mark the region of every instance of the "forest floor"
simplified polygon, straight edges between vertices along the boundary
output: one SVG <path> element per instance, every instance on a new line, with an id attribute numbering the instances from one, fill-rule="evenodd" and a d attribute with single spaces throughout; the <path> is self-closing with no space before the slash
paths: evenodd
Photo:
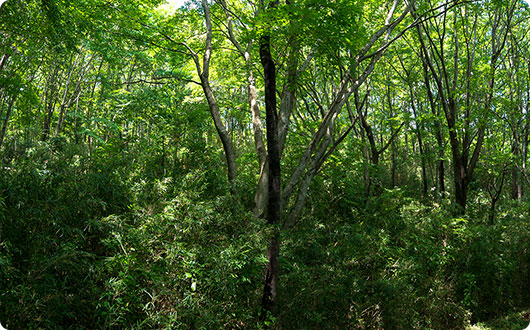
<path id="1" fill-rule="evenodd" d="M 489 321 L 485 322 L 480 322 L 474 325 L 467 327 L 466 330 L 509 330 L 526 329 L 529 327 L 530 317 L 530 309 L 528 309 L 523 311 L 512 313 L 502 318 L 493 319 Z"/>

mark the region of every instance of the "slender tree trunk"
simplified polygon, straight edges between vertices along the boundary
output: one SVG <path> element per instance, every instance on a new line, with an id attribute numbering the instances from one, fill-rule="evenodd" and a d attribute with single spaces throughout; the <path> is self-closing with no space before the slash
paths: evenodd
<path id="1" fill-rule="evenodd" d="M 522 163 L 521 166 L 521 171 L 522 173 L 526 173 L 526 161 L 528 158 L 528 137 L 526 132 L 525 135 L 522 145 L 521 152 Z M 520 184 L 521 192 L 521 200 L 525 200 L 525 191 L 522 184 Z"/>
<path id="2" fill-rule="evenodd" d="M 265 216 L 265 210 L 267 206 L 268 198 L 268 167 L 267 152 L 263 138 L 263 127 L 259 110 L 257 93 L 255 83 L 253 64 L 251 59 L 250 50 L 252 45 L 252 41 L 248 41 L 245 50 L 241 45 L 234 34 L 232 20 L 232 13 L 228 8 L 224 0 L 219 1 L 227 17 L 227 21 L 226 25 L 229 39 L 244 59 L 247 71 L 247 89 L 249 106 L 252 116 L 252 121 L 254 136 L 255 147 L 258 158 L 260 174 L 258 183 L 254 198 L 253 212 L 255 216 L 261 218 Z"/>
<path id="3" fill-rule="evenodd" d="M 422 173 L 421 171 L 422 177 L 422 188 L 423 186 L 422 193 L 422 197 L 426 197 L 428 193 L 428 187 L 427 176 L 426 165 L 424 149 L 421 137 L 421 133 L 419 134 L 418 135 L 418 140 L 420 153 L 421 167 Z"/>
<path id="4" fill-rule="evenodd" d="M 248 70 L 248 99 L 252 115 L 254 135 L 255 147 L 258 158 L 260 173 L 258 184 L 254 198 L 254 213 L 256 217 L 264 217 L 266 207 L 268 200 L 268 179 L 269 167 L 266 148 L 263 139 L 263 127 L 259 111 L 257 94 L 250 56 L 249 51 L 245 52 L 245 58 Z"/>
<path id="5" fill-rule="evenodd" d="M 56 100 L 50 100 L 50 101 L 49 105 L 48 103 L 47 112 L 46 110 L 43 126 L 43 132 L 41 137 L 41 141 L 45 141 L 49 138 L 50 130 L 51 123 L 54 110 L 56 104 Z"/>
<path id="6" fill-rule="evenodd" d="M 210 16 L 210 12 L 207 0 L 202 0 L 202 7 L 204 11 L 205 24 L 207 29 L 205 47 L 205 51 L 203 57 L 203 63 L 201 68 L 197 54 L 188 47 L 196 66 L 201 82 L 201 84 L 209 106 L 210 113 L 214 122 L 215 127 L 222 144 L 227 163 L 228 180 L 231 184 L 231 193 L 235 194 L 236 189 L 234 182 L 237 174 L 235 158 L 235 153 L 232 140 L 221 118 L 217 101 L 213 92 L 210 86 L 209 77 L 209 70 L 212 51 L 212 22 Z"/>
<path id="7" fill-rule="evenodd" d="M 396 142 L 397 134 L 396 137 L 391 140 L 391 189 L 395 188 L 396 182 L 396 173 L 397 169 L 396 158 Z M 390 112 L 391 116 L 394 117 L 395 115 L 393 107 L 391 95 L 390 86 L 388 86 L 387 89 L 387 97 L 388 105 Z"/>
<path id="8" fill-rule="evenodd" d="M 415 129 L 418 140 L 420 154 L 422 181 L 423 185 L 422 194 L 423 197 L 426 197 L 428 192 L 428 187 L 426 167 L 426 163 L 423 143 L 421 131 L 424 129 L 423 125 L 418 120 L 413 92 L 411 88 L 410 92 L 411 96 L 411 103 L 413 111 L 415 122 L 416 120 L 416 129 Z M 420 103 L 420 110 L 422 108 Z"/>
<path id="9" fill-rule="evenodd" d="M 201 77 L 203 90 L 206 96 L 209 105 L 209 109 L 213 119 L 215 127 L 217 131 L 225 152 L 226 162 L 227 160 L 228 179 L 230 183 L 233 183 L 237 173 L 236 168 L 235 158 L 235 154 L 232 141 L 229 134 L 224 125 L 221 118 L 217 101 L 207 80 Z"/>
<path id="10" fill-rule="evenodd" d="M 441 127 L 439 120 L 439 109 L 436 104 L 436 103 L 431 87 L 431 81 L 428 73 L 430 68 L 427 64 L 432 64 L 429 57 L 426 49 L 422 48 L 420 53 L 422 60 L 422 64 L 426 89 L 431 111 L 431 112 L 435 118 L 434 125 L 435 123 L 435 135 L 437 143 L 438 153 L 437 169 L 438 183 L 438 191 L 443 198 L 443 194 L 445 191 L 445 171 L 443 157 L 444 159 L 444 141 L 442 136 Z"/>
<path id="11" fill-rule="evenodd" d="M 41 141 L 46 141 L 49 137 L 51 122 L 57 100 L 56 96 L 58 92 L 57 83 L 58 76 L 60 76 L 59 70 L 59 66 L 55 63 L 53 70 L 50 74 L 49 78 L 47 82 L 48 87 L 46 88 L 45 109 L 44 117 L 43 122 L 43 129 L 41 137 Z"/>
<path id="12" fill-rule="evenodd" d="M 63 94 L 60 106 L 60 109 L 55 129 L 55 136 L 58 136 L 61 130 L 65 113 L 67 106 L 67 97 L 70 86 L 72 80 L 72 76 L 75 70 L 76 65 L 79 58 L 80 54 L 78 54 L 74 62 L 73 58 L 73 54 L 70 61 L 70 66 L 66 82 L 64 86 Z"/>
<path id="13" fill-rule="evenodd" d="M 10 117 L 11 111 L 15 101 L 16 97 L 17 96 L 12 96 L 10 101 L 8 105 L 3 124 L 2 129 L 0 133 L 0 148 L 2 147 L 4 139 L 5 139 L 7 127 L 8 125 L 8 121 Z"/>
<path id="14" fill-rule="evenodd" d="M 102 59 L 99 65 L 95 75 L 96 78 L 92 86 L 89 99 L 86 115 L 86 120 L 91 120 L 91 112 L 93 107 L 95 91 L 98 84 L 98 78 L 100 74 L 102 67 L 104 63 L 104 59 Z M 88 149 L 90 155 L 91 145 L 91 137 L 85 134 L 83 137 L 83 141 L 87 140 L 88 139 L 89 148 Z M 101 97 L 101 92 L 100 94 L 100 99 Z"/>
<path id="15" fill-rule="evenodd" d="M 0 71 L 2 71 L 10 55 L 9 54 L 6 54 L 2 55 L 2 56 L 0 60 Z"/>
<path id="16" fill-rule="evenodd" d="M 357 94 L 355 96 L 355 103 L 357 110 L 358 115 L 360 119 L 361 126 L 364 132 L 369 144 L 365 148 L 365 153 L 368 155 L 369 163 L 365 169 L 365 191 L 367 195 L 367 200 L 371 193 L 371 189 L 374 182 L 373 173 L 373 169 L 377 169 L 379 162 L 379 152 L 377 149 L 376 143 L 371 126 L 367 121 L 362 111 L 361 102 L 359 102 Z M 376 194 L 379 189 L 379 186 L 376 181 L 376 188 L 375 186 Z"/>
<path id="17" fill-rule="evenodd" d="M 438 156 L 437 167 L 439 186 L 439 191 L 443 198 L 443 194 L 445 191 L 445 172 L 444 159 L 443 161 L 444 155 L 444 148 L 443 139 L 441 135 L 440 129 L 439 125 L 438 127 L 436 137 L 438 149 Z"/>
<path id="18" fill-rule="evenodd" d="M 493 225 L 495 220 L 495 215 L 496 201 L 493 201 L 492 199 L 489 212 L 489 221 L 491 225 Z"/>
<path id="19" fill-rule="evenodd" d="M 520 175 L 519 170 L 516 164 L 512 165 L 511 174 L 512 179 L 511 186 L 511 199 L 521 202 L 522 197 L 522 191 L 520 181 Z M 515 157 L 515 162 L 519 161 L 520 157 L 519 152 L 519 148 L 517 144 L 516 138 L 514 135 L 514 140 L 512 143 L 512 153 Z"/>
<path id="20" fill-rule="evenodd" d="M 362 145 L 362 152 L 365 160 L 364 165 L 363 177 L 364 177 L 364 188 L 366 200 L 367 202 L 371 193 L 371 188 L 372 184 L 371 171 L 370 169 L 371 165 L 370 154 L 370 150 L 369 146 L 366 141 L 365 137 L 365 133 L 363 129 L 361 129 L 361 137 L 363 142 Z"/>
<path id="21" fill-rule="evenodd" d="M 396 185 L 396 171 L 397 166 L 396 161 L 396 150 L 395 141 L 392 141 L 391 146 L 391 188 L 393 189 Z"/>
<path id="22" fill-rule="evenodd" d="M 74 136 L 75 144 L 79 144 L 80 140 L 79 131 L 79 121 L 78 117 L 79 117 L 78 113 L 79 107 L 79 101 L 81 94 L 80 92 L 77 96 L 76 101 L 74 116 Z"/>
<path id="23" fill-rule="evenodd" d="M 507 170 L 507 164 L 505 164 L 503 170 L 501 174 L 500 182 L 498 188 L 495 183 L 495 181 L 491 186 L 488 182 L 488 192 L 490 196 L 491 201 L 489 213 L 489 221 L 491 225 L 494 225 L 496 204 L 500 198 L 504 184 Z"/>

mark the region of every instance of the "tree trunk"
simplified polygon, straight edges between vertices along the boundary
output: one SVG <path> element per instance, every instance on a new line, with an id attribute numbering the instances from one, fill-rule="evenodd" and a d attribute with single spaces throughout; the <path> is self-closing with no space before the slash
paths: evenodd
<path id="1" fill-rule="evenodd" d="M 438 126 L 438 130 L 436 136 L 438 147 L 438 158 L 439 156 L 437 167 L 438 176 L 439 184 L 439 191 L 443 198 L 443 194 L 445 191 L 445 169 L 443 157 L 444 157 L 444 151 L 443 140 L 441 136 L 441 134 Z"/>
<path id="2" fill-rule="evenodd" d="M 396 158 L 396 150 L 395 141 L 392 141 L 391 146 L 391 189 L 395 188 L 396 184 L 396 173 L 397 169 Z"/>
<path id="3" fill-rule="evenodd" d="M 79 144 L 80 143 L 79 128 L 79 114 L 78 116 L 79 104 L 80 95 L 79 93 L 76 99 L 76 103 L 74 115 L 74 136 L 75 144 Z"/>
<path id="4" fill-rule="evenodd" d="M 526 173 L 526 161 L 528 158 L 528 134 L 526 131 L 525 134 L 522 145 L 521 152 L 521 159 L 523 160 L 521 166 L 521 173 Z M 520 183 L 519 187 L 521 188 L 521 200 L 526 200 L 525 195 L 525 191 L 523 187 Z"/>
<path id="5" fill-rule="evenodd" d="M 55 132 L 55 136 L 58 136 L 62 128 L 63 123 L 66 110 L 68 106 L 66 101 L 73 73 L 74 73 L 77 62 L 81 54 L 78 54 L 74 62 L 73 58 L 73 54 L 71 57 L 68 74 L 64 87 L 63 94 L 60 106 L 60 109 L 56 125 Z"/>
<path id="6" fill-rule="evenodd" d="M 215 127 L 218 133 L 218 135 L 222 143 L 227 163 L 228 177 L 229 182 L 233 183 L 237 173 L 236 168 L 235 158 L 235 154 L 232 141 L 222 121 L 220 116 L 218 104 L 214 95 L 211 89 L 207 79 L 201 77 L 202 84 L 203 90 L 207 99 L 209 105 L 209 109 L 214 122 Z M 234 189 L 232 186 L 232 191 Z"/>
<path id="7" fill-rule="evenodd" d="M 43 132 L 41 137 L 41 141 L 45 141 L 49 138 L 50 129 L 52 118 L 54 112 L 55 102 L 54 100 L 50 100 L 51 104 L 48 104 L 47 111 L 45 115 L 43 126 Z"/>
<path id="8" fill-rule="evenodd" d="M 197 72 L 200 78 L 202 87 L 209 106 L 210 113 L 219 137 L 222 143 L 227 163 L 228 180 L 231 185 L 230 193 L 235 194 L 236 188 L 234 184 L 234 180 L 237 174 L 235 158 L 235 153 L 232 141 L 221 118 L 217 101 L 210 86 L 209 79 L 209 70 L 212 51 L 212 23 L 209 10 L 208 1 L 202 0 L 201 4 L 204 11 L 204 15 L 207 32 L 206 37 L 202 68 L 199 62 L 198 55 L 194 52 L 186 45 L 191 54 L 196 66 Z"/>
<path id="9" fill-rule="evenodd" d="M 491 185 L 488 181 L 488 191 L 491 200 L 489 214 L 489 218 L 490 226 L 494 224 L 495 217 L 495 213 L 496 205 L 501 196 L 502 191 L 504 184 L 506 174 L 507 170 L 507 164 L 505 163 L 501 174 L 500 181 L 500 182 L 497 188 L 497 186 L 495 182 L 494 181 Z"/>
<path id="10" fill-rule="evenodd" d="M 248 99 L 251 111 L 253 123 L 255 148 L 258 158 L 260 173 L 258 184 L 254 198 L 254 215 L 259 218 L 264 217 L 266 207 L 268 200 L 268 176 L 269 168 L 267 156 L 267 151 L 263 139 L 263 127 L 259 111 L 257 94 L 250 56 L 247 50 L 244 55 L 248 70 Z"/>
<path id="11" fill-rule="evenodd" d="M 51 122 L 57 100 L 56 96 L 58 92 L 57 83 L 58 78 L 60 75 L 59 65 L 55 64 L 53 69 L 50 73 L 47 83 L 46 89 L 45 106 L 45 110 L 43 122 L 43 129 L 41 137 L 41 141 L 45 141 L 49 138 L 50 128 Z"/>
<path id="12" fill-rule="evenodd" d="M 264 73 L 266 118 L 268 159 L 269 169 L 268 191 L 269 191 L 267 217 L 267 221 L 273 232 L 269 244 L 267 251 L 267 261 L 261 309 L 261 318 L 265 319 L 269 313 L 275 316 L 276 310 L 276 304 L 277 286 L 279 274 L 278 263 L 279 253 L 280 237 L 279 226 L 281 218 L 281 186 L 280 151 L 278 129 L 278 115 L 276 109 L 276 70 L 274 61 L 270 52 L 270 36 L 266 34 L 260 38 L 260 58 Z M 273 9 L 275 5 L 274 1 L 271 5 Z"/>
<path id="13" fill-rule="evenodd" d="M 0 148 L 2 147 L 3 143 L 5 137 L 8 124 L 8 122 L 11 112 L 13 106 L 16 98 L 16 96 L 12 96 L 7 109 L 4 120 L 2 128 L 2 130 L 0 133 Z"/>
<path id="14" fill-rule="evenodd" d="M 467 197 L 468 185 L 464 176 L 460 174 L 463 170 L 462 166 L 456 165 L 454 167 L 454 171 L 455 179 L 454 177 L 455 185 L 455 198 L 456 202 L 460 207 L 459 213 L 465 214 L 466 208 Z"/>
<path id="15" fill-rule="evenodd" d="M 418 140 L 419 149 L 420 153 L 421 167 L 422 173 L 421 171 L 423 187 L 422 192 L 422 197 L 426 197 L 428 192 L 428 187 L 426 167 L 426 162 L 425 158 L 423 142 L 421 132 L 424 128 L 421 122 L 419 122 L 417 114 L 413 91 L 411 87 L 410 91 L 411 99 L 411 104 L 414 116 L 414 119 L 416 123 L 416 127 L 415 130 Z M 420 111 L 422 108 L 420 103 L 420 105 Z"/>
<path id="16" fill-rule="evenodd" d="M 0 71 L 2 71 L 4 67 L 4 66 L 8 59 L 10 55 L 9 54 L 6 54 L 2 55 L 2 56 L 0 60 Z"/>
<path id="17" fill-rule="evenodd" d="M 252 45 L 252 41 L 248 42 L 245 49 L 241 46 L 233 31 L 232 17 L 232 13 L 228 8 L 224 0 L 219 1 L 227 17 L 227 21 L 226 25 L 229 39 L 244 59 L 247 71 L 247 89 L 249 106 L 252 116 L 252 123 L 254 134 L 255 147 L 258 158 L 260 173 L 258 184 L 254 197 L 253 213 L 257 218 L 261 218 L 265 216 L 265 212 L 268 200 L 268 167 L 267 152 L 263 138 L 263 127 L 259 110 L 257 93 L 255 85 L 254 71 L 250 53 L 250 49 Z"/>
<path id="18" fill-rule="evenodd" d="M 517 167 L 516 163 L 513 164 L 515 165 L 512 165 L 511 174 L 512 178 L 511 187 L 511 198 L 514 200 L 518 200 L 516 201 L 521 202 L 522 196 L 522 191 L 520 181 L 520 175 L 519 170 Z M 516 138 L 517 137 L 514 137 L 514 141 L 512 144 L 512 153 L 515 157 L 516 158 L 515 162 L 517 162 L 518 162 L 520 158 L 519 155 L 519 149 L 517 145 Z"/>

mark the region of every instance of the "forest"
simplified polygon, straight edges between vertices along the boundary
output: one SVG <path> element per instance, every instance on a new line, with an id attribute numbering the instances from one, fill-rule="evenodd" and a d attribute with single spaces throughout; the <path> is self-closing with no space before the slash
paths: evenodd
<path id="1" fill-rule="evenodd" d="M 161 0 L 0 0 L 0 324 L 10 329 L 524 329 L 530 321 L 530 6 L 523 0 L 193 0 L 184 3 Z"/>

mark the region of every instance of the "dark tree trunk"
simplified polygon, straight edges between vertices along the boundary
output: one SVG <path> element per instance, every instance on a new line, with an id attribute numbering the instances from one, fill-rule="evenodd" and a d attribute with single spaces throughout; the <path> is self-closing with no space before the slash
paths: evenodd
<path id="1" fill-rule="evenodd" d="M 524 139 L 522 144 L 521 157 L 523 161 L 521 165 L 521 171 L 520 173 L 524 175 L 525 172 L 526 174 L 526 161 L 528 154 L 528 142 L 529 144 L 528 137 L 528 132 L 525 132 Z M 521 193 L 521 200 L 526 200 L 525 195 L 525 191 L 524 187 L 520 183 Z"/>
<path id="2" fill-rule="evenodd" d="M 443 147 L 443 143 L 441 139 L 440 140 L 439 144 L 438 142 L 439 152 L 439 157 L 437 169 L 438 169 L 439 188 L 439 192 L 442 193 L 442 197 L 445 190 L 445 169 L 444 162 L 442 158 L 444 155 Z"/>
<path id="3" fill-rule="evenodd" d="M 462 178 L 459 174 L 455 173 L 455 197 L 456 203 L 460 206 L 460 210 L 461 214 L 465 214 L 466 208 L 467 197 L 468 185 L 463 177 Z M 455 172 L 459 170 L 459 169 L 456 165 L 455 168 Z"/>
<path id="4" fill-rule="evenodd" d="M 8 124 L 8 122 L 11 112 L 13 106 L 15 101 L 16 96 L 12 96 L 7 109 L 4 120 L 1 132 L 0 133 L 0 148 L 2 147 L 3 143 L 5 137 Z"/>
<path id="5" fill-rule="evenodd" d="M 454 121 L 449 118 L 448 123 L 452 156 L 453 173 L 455 189 L 455 202 L 460 208 L 459 213 L 465 214 L 466 208 L 468 187 L 473 170 L 475 166 L 469 163 L 464 159 L 465 155 L 461 155 L 460 150 L 459 151 L 460 145 L 455 132 Z M 481 139 L 478 139 L 476 148 L 480 148 L 481 144 Z M 455 110 L 451 112 L 451 114 L 455 113 Z"/>
<path id="6" fill-rule="evenodd" d="M 280 235 L 279 230 L 274 230 L 273 237 L 270 239 L 266 254 L 267 260 L 264 282 L 264 286 L 261 307 L 261 313 L 260 318 L 262 321 L 267 319 L 268 315 L 276 315 L 276 300 L 278 283 L 279 273 L 279 257 Z"/>
<path id="7" fill-rule="evenodd" d="M 396 184 L 396 174 L 397 170 L 396 157 L 396 148 L 395 143 L 396 142 L 392 141 L 391 146 L 391 187 L 392 189 L 395 188 Z"/>
<path id="8" fill-rule="evenodd" d="M 495 221 L 495 213 L 496 205 L 501 196 L 502 190 L 504 185 L 506 173 L 507 173 L 507 164 L 504 164 L 504 167 L 502 173 L 501 172 L 500 182 L 497 187 L 496 181 L 491 184 L 488 181 L 488 187 L 487 187 L 489 195 L 491 200 L 489 214 L 489 221 L 491 225 L 493 225 Z"/>
<path id="9" fill-rule="evenodd" d="M 522 191 L 520 181 L 520 177 L 519 170 L 515 162 L 513 166 L 512 164 L 511 174 L 512 178 L 511 187 L 511 198 L 514 200 L 518 200 L 516 201 L 521 202 L 522 196 Z M 514 140 L 515 140 L 512 145 L 512 153 L 515 157 L 517 162 L 519 158 L 519 149 L 516 141 L 516 137 L 514 135 Z"/>
<path id="10" fill-rule="evenodd" d="M 50 127 L 53 113 L 53 106 L 51 106 L 48 110 L 45 115 L 43 127 L 43 132 L 41 137 L 41 141 L 45 141 L 48 139 L 50 131 Z"/>
<path id="11" fill-rule="evenodd" d="M 490 206 L 489 215 L 489 221 L 491 225 L 493 225 L 495 221 L 495 215 L 496 201 L 492 201 Z"/>
<path id="12" fill-rule="evenodd" d="M 269 192 L 267 216 L 268 225 L 273 227 L 273 231 L 267 251 L 267 261 L 261 309 L 262 313 L 260 318 L 265 319 L 269 313 L 274 315 L 276 311 L 276 299 L 278 279 L 279 273 L 278 264 L 280 240 L 279 226 L 281 217 L 281 188 L 280 154 L 278 128 L 278 115 L 276 109 L 276 72 L 275 65 L 270 52 L 270 35 L 263 35 L 260 39 L 260 57 L 264 72 L 267 138 L 267 143 L 269 167 L 269 173 L 268 188 Z M 275 3 L 271 3 L 271 7 L 274 7 Z"/>
<path id="13" fill-rule="evenodd" d="M 43 129 L 41 137 L 41 141 L 46 141 L 49 137 L 51 122 L 54 111 L 55 106 L 57 102 L 57 96 L 59 89 L 57 86 L 57 81 L 60 74 L 59 66 L 56 64 L 51 72 L 47 82 L 45 101 L 45 110 L 43 122 Z"/>

